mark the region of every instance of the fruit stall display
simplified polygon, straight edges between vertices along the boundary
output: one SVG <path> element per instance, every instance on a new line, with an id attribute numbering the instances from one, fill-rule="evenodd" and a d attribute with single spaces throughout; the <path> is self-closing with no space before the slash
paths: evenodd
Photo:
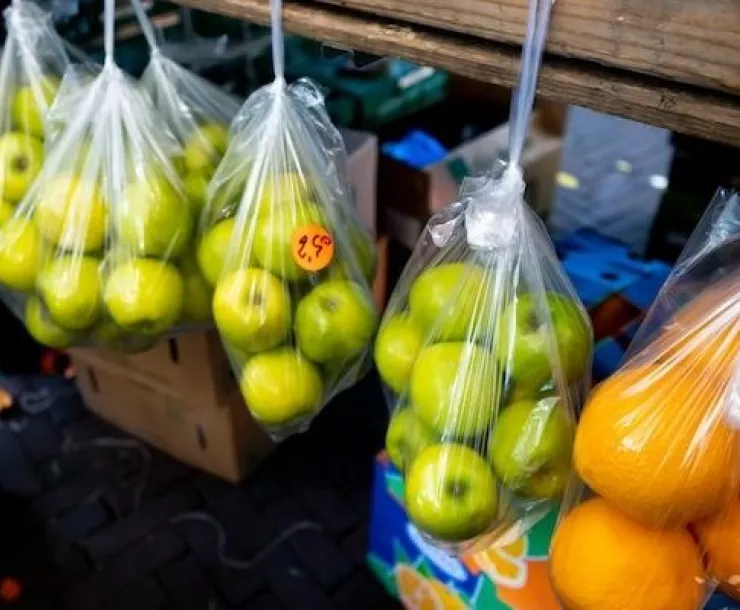
<path id="1" fill-rule="evenodd" d="M 554 536 L 551 552 L 552 584 L 566 607 L 588 610 L 617 608 L 691 610 L 701 607 L 715 584 L 727 594 L 738 596 L 737 576 L 740 571 L 740 556 L 733 541 L 740 532 L 740 504 L 737 499 L 740 477 L 740 410 L 737 405 L 737 353 L 740 312 L 738 268 L 740 199 L 736 193 L 719 192 L 642 325 L 621 368 L 592 391 L 576 430 L 573 455 L 576 472 L 590 490 L 575 507 L 568 506 Z"/>

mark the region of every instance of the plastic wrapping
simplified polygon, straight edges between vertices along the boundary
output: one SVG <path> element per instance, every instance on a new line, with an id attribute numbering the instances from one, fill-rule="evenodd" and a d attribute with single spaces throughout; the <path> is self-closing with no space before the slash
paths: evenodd
<path id="1" fill-rule="evenodd" d="M 375 360 L 393 411 L 385 442 L 389 456 L 405 477 L 405 505 L 414 524 L 431 539 L 451 550 L 464 551 L 522 533 L 560 501 L 571 472 L 572 437 L 576 415 L 589 383 L 592 337 L 587 315 L 559 264 L 543 225 L 524 200 L 524 183 L 518 163 L 531 110 L 538 65 L 550 6 L 532 7 L 520 87 L 512 103 L 510 161 L 481 177 L 464 180 L 458 201 L 431 218 L 391 298 L 375 343 Z"/>
<path id="2" fill-rule="evenodd" d="M 740 327 L 740 200 L 736 193 L 719 191 L 693 235 L 643 323 L 618 371 L 592 391 L 575 434 L 574 467 L 590 491 L 584 494 L 572 493 L 576 506 L 567 506 L 555 536 L 551 553 L 552 582 L 566 607 L 576 609 L 691 610 L 700 608 L 712 586 L 713 571 L 726 589 L 737 595 L 740 566 L 736 540 L 740 530 L 740 508 L 737 499 L 740 488 L 740 420 L 738 407 Z M 702 552 L 711 572 L 704 575 Z"/>
<path id="3" fill-rule="evenodd" d="M 174 331 L 186 310 L 184 277 L 177 264 L 194 248 L 195 213 L 181 189 L 179 178 L 170 160 L 179 148 L 175 139 L 165 130 L 148 97 L 112 62 L 112 2 L 106 6 L 106 63 L 96 74 L 70 67 L 49 115 L 49 125 L 58 127 L 36 179 L 0 231 L 0 278 L 4 297 L 39 342 L 58 348 L 90 343 L 125 349 L 138 349 L 151 345 L 160 335 Z"/>
<path id="4" fill-rule="evenodd" d="M 209 188 L 197 256 L 205 277 L 215 282 L 213 316 L 250 412 L 276 441 L 303 429 L 333 395 L 352 384 L 363 371 L 369 344 L 376 330 L 377 316 L 369 285 L 374 269 L 374 244 L 356 216 L 346 178 L 346 155 L 340 135 L 327 116 L 321 95 L 310 82 L 287 85 L 282 75 L 282 41 L 279 29 L 280 6 L 273 4 L 273 44 L 276 81 L 252 93 L 232 124 L 232 140 Z"/>

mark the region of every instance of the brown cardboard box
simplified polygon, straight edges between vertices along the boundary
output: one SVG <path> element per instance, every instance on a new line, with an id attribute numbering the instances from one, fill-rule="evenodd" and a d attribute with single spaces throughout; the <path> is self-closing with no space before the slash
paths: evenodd
<path id="1" fill-rule="evenodd" d="M 272 449 L 272 443 L 250 416 L 238 392 L 233 392 L 220 409 L 192 409 L 183 401 L 124 375 L 77 358 L 73 358 L 77 376 L 77 384 L 88 408 L 111 423 L 150 443 L 164 452 L 191 465 L 236 483 Z"/>
<path id="2" fill-rule="evenodd" d="M 102 349 L 78 348 L 69 350 L 74 359 L 130 378 L 134 381 L 150 385 L 159 392 L 167 394 L 182 401 L 189 406 L 201 409 L 208 409 L 224 404 L 237 389 L 225 351 L 215 330 L 188 333 L 162 340 L 151 350 L 137 354 L 129 354 Z"/>
<path id="3" fill-rule="evenodd" d="M 387 233 L 409 248 L 413 248 L 428 218 L 456 199 L 460 180 L 466 175 L 481 173 L 492 167 L 495 161 L 506 153 L 508 142 L 508 125 L 504 124 L 451 151 L 446 158 L 421 170 L 412 167 L 384 155 L 380 156 L 378 187 L 379 210 Z M 554 192 L 562 141 L 559 137 L 546 134 L 538 127 L 535 114 L 524 150 L 522 162 L 527 182 L 527 201 L 539 215 L 546 215 Z"/>
<path id="4" fill-rule="evenodd" d="M 378 143 L 376 135 L 370 133 L 343 129 L 342 134 L 348 154 L 347 170 L 355 204 L 360 219 L 369 231 L 375 236 L 377 228 L 377 191 Z"/>

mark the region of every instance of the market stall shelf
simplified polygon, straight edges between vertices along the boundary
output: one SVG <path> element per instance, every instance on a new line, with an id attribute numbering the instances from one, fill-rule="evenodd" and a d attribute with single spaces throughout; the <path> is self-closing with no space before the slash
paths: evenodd
<path id="1" fill-rule="evenodd" d="M 544 97 L 627 117 L 680 132 L 738 145 L 740 136 L 740 41 L 730 33 L 740 30 L 740 6 L 731 0 L 698 4 L 685 1 L 658 3 L 582 0 L 561 0 L 556 7 L 538 91 Z M 491 83 L 513 86 L 518 67 L 526 14 L 526 0 L 464 0 L 451 7 L 442 1 L 358 0 L 337 0 L 314 2 L 290 0 L 284 5 L 284 24 L 288 31 L 323 41 L 330 45 L 390 56 L 398 56 Z M 181 4 L 265 24 L 269 18 L 269 0 L 176 0 Z"/>

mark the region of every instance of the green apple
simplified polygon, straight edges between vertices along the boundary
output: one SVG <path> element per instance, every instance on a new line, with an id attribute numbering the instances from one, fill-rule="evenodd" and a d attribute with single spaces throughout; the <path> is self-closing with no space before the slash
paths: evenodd
<path id="1" fill-rule="evenodd" d="M 63 174 L 55 177 L 41 187 L 34 213 L 34 220 L 42 236 L 54 245 L 66 250 L 88 253 L 100 250 L 104 244 L 108 225 L 108 212 L 106 203 L 98 186 L 93 182 L 73 174 Z"/>
<path id="2" fill-rule="evenodd" d="M 222 274 L 226 271 L 225 266 L 228 260 L 230 269 L 250 267 L 251 258 L 243 243 L 239 251 L 230 252 L 232 247 L 237 248 L 238 244 L 232 244 L 236 226 L 235 218 L 227 218 L 210 227 L 204 234 L 198 243 L 196 256 L 201 271 L 206 280 L 211 286 L 215 286 Z"/>
<path id="3" fill-rule="evenodd" d="M 66 348 L 74 344 L 79 338 L 78 334 L 71 330 L 62 327 L 52 320 L 45 310 L 41 301 L 35 297 L 30 297 L 26 303 L 24 323 L 29 333 L 37 342 L 53 348 L 60 349 Z"/>
<path id="4" fill-rule="evenodd" d="M 41 169 L 44 159 L 44 149 L 43 142 L 32 136 L 19 132 L 9 132 L 0 136 L 0 194 L 4 200 L 18 202 L 23 198 Z"/>
<path id="5" fill-rule="evenodd" d="M 1 226 L 11 219 L 15 213 L 15 206 L 9 202 L 5 200 L 0 199 L 0 226 Z"/>
<path id="6" fill-rule="evenodd" d="M 395 315 L 383 321 L 377 335 L 374 351 L 375 362 L 382 380 L 397 394 L 401 394 L 406 391 L 413 365 L 424 341 L 420 328 L 408 313 Z"/>
<path id="7" fill-rule="evenodd" d="M 445 438 L 463 438 L 480 437 L 486 434 L 497 411 L 502 397 L 502 386 L 495 355 L 484 348 L 473 343 L 452 342 L 429 345 L 420 351 L 412 367 L 409 394 L 412 407 L 421 420 Z"/>
<path id="8" fill-rule="evenodd" d="M 198 172 L 188 172 L 183 179 L 183 188 L 191 203 L 196 214 L 199 214 L 204 207 L 209 183 L 209 179 L 205 174 Z"/>
<path id="9" fill-rule="evenodd" d="M 190 172 L 202 173 L 211 176 L 227 148 L 229 139 L 229 132 L 226 126 L 216 123 L 207 123 L 196 128 L 189 136 L 184 144 L 183 156 L 186 169 Z"/>
<path id="10" fill-rule="evenodd" d="M 543 386 L 554 381 L 553 366 L 559 366 L 565 383 L 570 383 L 580 378 L 586 371 L 590 362 L 592 335 L 589 323 L 579 304 L 568 297 L 555 293 L 547 293 L 544 298 L 533 293 L 516 295 L 513 301 L 504 308 L 499 322 L 498 347 L 497 351 L 501 366 L 505 367 L 516 388 L 517 396 L 536 395 Z"/>
<path id="11" fill-rule="evenodd" d="M 368 284 L 372 285 L 376 269 L 376 249 L 374 241 L 367 231 L 357 226 L 352 226 L 348 229 L 349 237 L 347 244 L 351 249 L 355 264 L 343 257 L 343 253 L 335 253 L 335 257 L 329 270 L 329 277 L 341 277 L 349 279 L 359 280 L 358 273 L 362 276 Z"/>
<path id="12" fill-rule="evenodd" d="M 193 256 L 186 256 L 180 265 L 180 269 L 184 283 L 183 309 L 181 313 L 181 321 L 191 323 L 204 323 L 212 320 L 211 308 L 212 298 L 212 289 L 201 273 L 196 261 Z"/>
<path id="13" fill-rule="evenodd" d="M 24 218 L 10 218 L 0 229 L 0 282 L 10 288 L 20 291 L 31 291 L 35 287 L 37 274 L 42 258 L 43 243 L 34 223 Z"/>
<path id="14" fill-rule="evenodd" d="M 141 258 L 135 258 L 114 266 L 110 271 L 104 286 L 104 300 L 112 321 L 123 329 L 150 335 L 160 334 L 172 328 L 180 316 L 183 304 L 184 284 L 181 275 L 173 265 L 160 260 Z"/>
<path id="15" fill-rule="evenodd" d="M 272 171 L 265 176 L 261 186 L 260 196 L 257 205 L 257 210 L 260 214 L 265 211 L 287 209 L 294 205 L 300 205 L 311 200 L 312 189 L 306 175 L 297 171 L 291 171 L 279 173 Z"/>
<path id="16" fill-rule="evenodd" d="M 442 542 L 461 542 L 469 540 L 485 532 L 491 525 L 496 517 L 498 506 L 498 493 L 496 480 L 491 469 L 484 459 L 471 448 L 458 444 L 443 444 L 426 447 L 414 459 L 407 473 L 405 481 L 405 504 L 410 518 L 420 529 Z"/>
<path id="17" fill-rule="evenodd" d="M 305 279 L 310 274 L 298 265 L 293 258 L 292 243 L 293 235 L 297 229 L 310 224 L 321 224 L 322 216 L 320 208 L 315 204 L 308 201 L 287 201 L 281 206 L 273 206 L 263 209 L 257 220 L 253 246 L 254 254 L 259 265 L 276 275 L 286 280 L 293 281 Z"/>
<path id="18" fill-rule="evenodd" d="M 44 139 L 44 115 L 55 97 L 59 87 L 59 79 L 51 75 L 43 76 L 36 84 L 36 88 L 30 85 L 23 86 L 16 91 L 11 102 L 11 117 L 15 127 L 40 139 Z"/>
<path id="19" fill-rule="evenodd" d="M 454 341 L 461 341 L 480 333 L 480 320 L 491 314 L 485 304 L 490 297 L 489 292 L 492 288 L 482 268 L 469 263 L 447 263 L 425 270 L 415 279 L 410 290 L 408 300 L 412 315 L 426 332 L 431 334 L 435 342 Z"/>
<path id="20" fill-rule="evenodd" d="M 101 346 L 121 352 L 134 354 L 147 351 L 156 345 L 159 339 L 158 335 L 152 335 L 136 334 L 121 328 L 109 319 L 104 319 L 96 325 L 92 332 L 92 338 L 95 343 Z"/>
<path id="21" fill-rule="evenodd" d="M 100 261 L 92 257 L 80 257 L 73 255 L 62 255 L 45 264 L 38 273 L 37 288 L 46 308 L 52 319 L 62 326 L 74 330 L 82 330 L 90 327 L 97 322 L 102 312 L 101 284 L 99 275 Z"/>
<path id="22" fill-rule="evenodd" d="M 308 358 L 319 363 L 344 363 L 362 354 L 369 344 L 377 324 L 377 316 L 374 305 L 366 290 L 352 281 L 340 280 L 330 280 L 319 284 L 314 288 L 299 302 L 296 313 L 295 330 L 297 345 Z"/>
<path id="23" fill-rule="evenodd" d="M 276 426 L 315 414 L 321 405 L 323 397 L 323 383 L 318 369 L 298 352 L 288 347 L 255 355 L 247 361 L 242 374 L 240 385 L 245 401 L 254 418 L 266 426 Z"/>
<path id="24" fill-rule="evenodd" d="M 429 428 L 422 423 L 410 408 L 404 407 L 394 413 L 390 421 L 386 435 L 385 444 L 390 460 L 400 471 L 404 472 L 423 449 L 436 443 L 439 439 Z"/>
<path id="25" fill-rule="evenodd" d="M 117 234 L 120 244 L 138 256 L 164 257 L 171 259 L 180 255 L 189 243 L 194 223 L 194 213 L 192 207 L 164 176 L 151 176 L 146 179 L 131 182 L 125 187 L 117 216 Z"/>
<path id="26" fill-rule="evenodd" d="M 489 443 L 489 456 L 496 474 L 503 485 L 525 497 L 543 499 L 555 498 L 562 495 L 570 472 L 573 431 L 568 413 L 555 396 L 537 401 L 532 400 L 522 401 L 509 405 L 500 413 Z"/>
<path id="27" fill-rule="evenodd" d="M 234 271 L 226 275 L 218 281 L 213 298 L 213 313 L 216 324 L 225 342 L 237 349 L 251 353 L 271 349 L 281 344 L 289 334 L 291 325 L 291 302 L 289 293 L 283 282 L 268 272 L 257 268 L 247 268 Z"/>

